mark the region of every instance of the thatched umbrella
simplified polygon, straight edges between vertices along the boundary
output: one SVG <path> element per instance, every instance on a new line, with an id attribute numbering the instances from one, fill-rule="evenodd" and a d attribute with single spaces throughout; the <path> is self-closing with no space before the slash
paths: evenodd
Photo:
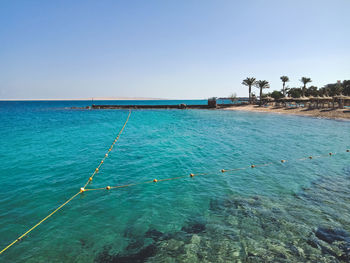
<path id="1" fill-rule="evenodd" d="M 263 97 L 262 100 L 263 104 L 268 104 L 269 102 L 273 102 L 274 100 L 275 99 L 269 96 L 265 96 L 267 97 Z"/>
<path id="2" fill-rule="evenodd" d="M 330 103 L 334 100 L 332 99 L 334 98 L 326 96 L 322 96 L 322 97 L 319 96 L 317 97 L 319 102 L 322 103 L 322 108 L 323 108 L 325 103 L 329 104 L 328 105 L 328 107 L 330 107 Z"/>
<path id="3" fill-rule="evenodd" d="M 305 102 L 306 104 L 309 100 L 309 98 L 307 97 L 299 97 L 301 98 L 297 98 L 295 99 L 296 103 L 301 104 L 302 103 L 305 107 Z"/>
<path id="4" fill-rule="evenodd" d="M 350 106 L 350 96 L 344 96 L 343 101 L 344 99 L 344 105 L 349 106 Z"/>
<path id="5" fill-rule="evenodd" d="M 276 100 L 275 99 L 269 96 L 267 98 L 268 103 L 270 103 L 271 106 L 272 105 L 274 104 L 271 104 L 272 103 Z"/>
<path id="6" fill-rule="evenodd" d="M 320 96 L 318 96 L 314 98 L 316 100 L 317 104 L 317 108 L 319 108 L 319 104 L 323 105 L 322 106 L 322 108 L 324 107 L 324 103 L 328 102 L 333 99 L 329 97 Z"/>
<path id="7" fill-rule="evenodd" d="M 315 99 L 316 99 L 317 107 L 318 109 L 320 104 L 321 102 L 322 104 L 322 108 L 323 106 L 323 97 L 322 97 L 318 95 Z"/>
<path id="8" fill-rule="evenodd" d="M 310 109 L 313 108 L 313 104 L 314 106 L 313 102 L 314 103 L 318 100 L 316 98 L 311 95 L 308 97 L 307 96 L 309 103 L 309 107 Z"/>
<path id="9" fill-rule="evenodd" d="M 350 101 L 350 96 L 345 96 L 341 94 L 342 95 L 338 95 L 333 97 L 335 101 L 339 102 L 338 103 L 338 107 L 341 109 L 345 108 L 344 107 L 344 102 L 346 102 Z"/>
<path id="10" fill-rule="evenodd" d="M 292 102 L 294 99 L 295 98 L 284 96 L 286 97 L 284 97 L 280 99 L 282 102 L 282 104 L 283 102 L 285 107 L 287 102 Z"/>
<path id="11" fill-rule="evenodd" d="M 282 100 L 287 101 L 292 101 L 293 99 L 293 97 L 290 97 L 286 96 L 282 98 Z"/>

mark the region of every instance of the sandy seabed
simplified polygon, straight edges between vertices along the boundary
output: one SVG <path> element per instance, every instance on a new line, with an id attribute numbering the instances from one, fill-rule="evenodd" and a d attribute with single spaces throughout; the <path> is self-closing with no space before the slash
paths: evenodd
<path id="1" fill-rule="evenodd" d="M 224 109 L 227 110 L 236 110 L 254 112 L 262 112 L 282 114 L 299 115 L 303 116 L 318 117 L 324 118 L 341 119 L 350 119 L 350 109 L 337 109 L 329 108 L 315 109 L 311 109 L 299 107 L 300 108 L 292 107 L 288 108 L 284 107 L 264 106 L 260 107 L 256 105 L 241 105 L 239 106 L 233 106 Z"/>

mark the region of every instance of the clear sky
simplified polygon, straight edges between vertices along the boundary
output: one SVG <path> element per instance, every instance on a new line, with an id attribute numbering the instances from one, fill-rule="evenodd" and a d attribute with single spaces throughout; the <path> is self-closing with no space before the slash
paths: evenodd
<path id="1" fill-rule="evenodd" d="M 103 97 L 203 98 L 214 96 L 227 96 L 234 92 L 241 96 L 247 96 L 247 88 L 240 84 L 246 76 L 269 80 L 272 90 L 281 88 L 280 75 L 287 75 L 291 80 L 288 87 L 300 87 L 299 79 L 304 76 L 313 79 L 312 84 L 321 87 L 326 84 L 350 78 L 350 0 L 344 0 L 208 0 L 110 1 L 71 1 L 1 0 L 0 5 L 0 99 L 43 99 Z"/>

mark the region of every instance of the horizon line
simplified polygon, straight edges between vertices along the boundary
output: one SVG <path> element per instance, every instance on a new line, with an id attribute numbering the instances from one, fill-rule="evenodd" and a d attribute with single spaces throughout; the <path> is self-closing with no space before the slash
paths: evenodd
<path id="1" fill-rule="evenodd" d="M 197 99 L 191 98 L 193 99 L 187 98 L 173 98 L 175 99 L 169 98 L 160 98 L 140 97 L 92 97 L 88 98 L 46 98 L 44 99 L 40 98 L 36 99 L 30 98 L 32 99 L 27 99 L 21 98 L 17 99 L 11 98 L 13 99 L 0 99 L 0 101 L 90 101 L 94 100 L 98 101 L 103 100 L 205 100 L 208 98 L 195 98 Z"/>

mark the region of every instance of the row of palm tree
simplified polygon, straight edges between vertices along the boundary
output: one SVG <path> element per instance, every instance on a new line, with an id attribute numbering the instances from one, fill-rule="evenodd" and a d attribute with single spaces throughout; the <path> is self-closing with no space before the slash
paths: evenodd
<path id="1" fill-rule="evenodd" d="M 244 85 L 249 87 L 249 103 L 253 102 L 252 101 L 251 89 L 253 85 L 254 86 L 260 89 L 260 97 L 261 99 L 262 97 L 262 90 L 268 88 L 269 88 L 269 82 L 265 80 L 256 80 L 256 79 L 252 77 L 251 78 L 247 77 L 249 78 L 244 79 L 242 83 Z M 259 103 L 260 107 L 262 104 L 262 100 L 260 99 Z"/>
<path id="2" fill-rule="evenodd" d="M 263 89 L 270 88 L 269 83 L 268 81 L 264 80 L 257 80 L 253 77 L 247 77 L 247 78 L 243 80 L 242 84 L 249 87 L 249 103 L 253 102 L 252 101 L 252 97 L 251 88 L 254 86 L 260 89 L 260 95 L 259 106 L 263 105 L 262 104 L 262 93 Z M 303 83 L 302 94 L 302 96 L 305 96 L 306 86 L 308 83 L 312 82 L 311 78 L 303 77 L 299 80 Z M 287 76 L 281 76 L 280 78 L 283 84 L 282 91 L 284 96 L 286 96 L 286 91 L 287 89 L 285 85 L 287 83 L 285 82 L 289 82 L 289 77 Z"/>
<path id="3" fill-rule="evenodd" d="M 306 86 L 306 84 L 310 83 L 311 82 L 312 82 L 311 78 L 303 77 L 299 80 L 303 83 L 302 92 L 302 96 L 305 96 Z M 289 77 L 287 76 L 281 76 L 280 79 L 281 79 L 283 84 L 282 91 L 283 95 L 286 96 L 286 90 L 285 86 L 286 82 L 289 82 Z"/>

